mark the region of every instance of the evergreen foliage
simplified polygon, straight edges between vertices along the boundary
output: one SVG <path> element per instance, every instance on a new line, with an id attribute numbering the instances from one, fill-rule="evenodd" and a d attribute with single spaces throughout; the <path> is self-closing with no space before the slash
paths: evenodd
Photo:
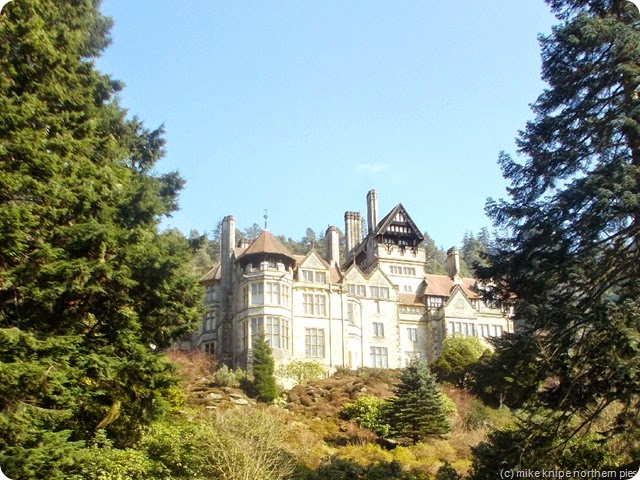
<path id="1" fill-rule="evenodd" d="M 426 250 L 426 262 L 425 271 L 431 274 L 440 274 L 444 275 L 447 274 L 447 260 L 446 253 L 443 249 L 438 247 L 430 235 L 425 231 L 423 234 L 425 238 L 422 243 Z"/>
<path id="2" fill-rule="evenodd" d="M 441 437 L 448 433 L 451 428 L 445 412 L 443 396 L 436 383 L 435 378 L 430 372 L 426 362 L 419 360 L 415 360 L 406 368 L 402 371 L 399 377 L 400 382 L 394 390 L 395 396 L 389 400 L 389 418 L 388 422 L 391 427 L 391 435 L 397 437 L 411 437 L 415 443 L 419 440 L 426 437 Z"/>
<path id="3" fill-rule="evenodd" d="M 439 468 L 436 476 L 436 480 L 462 480 L 462 476 L 453 468 L 449 462 L 447 462 Z"/>
<path id="4" fill-rule="evenodd" d="M 461 388 L 465 387 L 470 373 L 469 368 L 478 361 L 486 348 L 481 343 L 478 338 L 474 337 L 453 336 L 446 338 L 443 342 L 442 350 L 439 356 L 431 366 L 433 372 L 441 382 L 445 381 L 453 384 Z"/>
<path id="5" fill-rule="evenodd" d="M 258 238 L 263 231 L 262 227 L 256 223 L 247 228 L 243 230 L 239 237 L 245 240 L 249 243 L 253 242 L 254 240 Z"/>
<path id="6" fill-rule="evenodd" d="M 211 256 L 209 253 L 209 243 L 207 234 L 201 234 L 197 230 L 191 230 L 188 239 L 189 244 L 192 254 L 191 265 L 194 275 L 201 277 L 213 267 L 213 261 Z"/>
<path id="7" fill-rule="evenodd" d="M 257 338 L 253 346 L 253 356 L 252 365 L 254 378 L 253 383 L 258 400 L 268 403 L 274 401 L 278 396 L 278 392 L 275 377 L 275 366 L 271 348 L 266 341 L 263 334 Z"/>
<path id="8" fill-rule="evenodd" d="M 490 339 L 496 351 L 485 351 L 477 362 L 469 366 L 468 370 L 471 390 L 488 404 L 500 407 L 506 405 L 511 408 L 520 408 L 531 398 L 535 395 L 544 377 L 536 364 L 536 358 L 537 346 L 521 335 L 507 333 L 500 337 Z"/>
<path id="9" fill-rule="evenodd" d="M 505 302 L 517 298 L 517 332 L 497 351 L 501 362 L 521 360 L 508 364 L 514 378 L 531 380 L 527 387 L 529 420 L 525 421 L 521 455 L 516 457 L 520 465 L 534 464 L 536 458 L 544 458 L 546 467 L 561 463 L 570 442 L 594 431 L 609 439 L 615 436 L 622 462 L 638 454 L 636 433 L 640 428 L 640 288 L 640 106 L 640 45 L 639 12 L 634 4 L 626 0 L 546 0 L 560 21 L 549 36 L 541 37 L 543 78 L 548 86 L 532 107 L 535 115 L 516 139 L 523 162 L 502 153 L 500 160 L 504 175 L 511 183 L 509 201 L 490 201 L 487 210 L 502 233 L 490 258 L 492 266 L 481 270 L 481 275 L 496 284 L 496 296 Z M 610 421 L 603 414 L 616 411 Z"/>
<path id="10" fill-rule="evenodd" d="M 483 228 L 476 236 L 471 232 L 465 232 L 462 242 L 461 253 L 461 261 L 464 265 L 464 269 L 463 276 L 473 277 L 477 277 L 479 268 L 488 267 L 488 262 L 487 258 L 491 245 L 491 240 L 490 235 L 487 229 Z"/>
<path id="11" fill-rule="evenodd" d="M 5 5 L 0 23 L 0 308 L 0 463 L 6 475 L 15 478 L 65 478 L 75 459 L 73 452 L 103 428 L 118 447 L 133 444 L 144 426 L 163 413 L 167 392 L 175 382 L 171 365 L 153 351 L 194 328 L 201 292 L 189 268 L 190 251 L 185 238 L 176 231 L 158 232 L 159 220 L 176 209 L 178 193 L 184 183 L 177 173 L 155 174 L 154 165 L 163 154 L 163 128 L 150 130 L 119 106 L 115 96 L 123 85 L 94 69 L 93 61 L 108 44 L 110 21 L 99 13 L 99 0 L 56 2 L 51 0 L 23 0 Z"/>

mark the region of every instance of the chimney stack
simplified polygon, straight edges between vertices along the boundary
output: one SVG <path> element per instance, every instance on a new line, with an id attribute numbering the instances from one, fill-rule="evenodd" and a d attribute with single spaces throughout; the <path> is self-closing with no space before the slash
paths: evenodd
<path id="1" fill-rule="evenodd" d="M 326 259 L 331 266 L 339 266 L 340 262 L 339 245 L 339 234 L 337 228 L 334 226 L 329 226 L 325 233 Z"/>
<path id="2" fill-rule="evenodd" d="M 222 224 L 221 247 L 221 281 L 223 289 L 229 290 L 231 285 L 231 280 L 233 267 L 232 263 L 235 244 L 236 221 L 232 214 L 223 218 Z"/>
<path id="3" fill-rule="evenodd" d="M 460 258 L 459 249 L 454 246 L 447 251 L 447 263 L 448 275 L 450 278 L 455 280 L 456 276 L 460 277 Z"/>
<path id="4" fill-rule="evenodd" d="M 375 230 L 378 222 L 378 202 L 377 195 L 376 191 L 373 189 L 368 192 L 367 197 L 367 212 L 368 232 L 371 233 Z"/>
<path id="5" fill-rule="evenodd" d="M 362 224 L 361 217 L 359 212 L 346 212 L 345 215 L 346 252 L 348 256 L 357 245 L 361 242 L 362 238 L 361 232 Z"/>

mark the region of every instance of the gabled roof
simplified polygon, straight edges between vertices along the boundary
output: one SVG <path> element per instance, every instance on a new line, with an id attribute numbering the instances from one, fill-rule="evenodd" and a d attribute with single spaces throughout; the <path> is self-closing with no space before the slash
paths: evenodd
<path id="1" fill-rule="evenodd" d="M 343 265 L 343 269 L 347 269 L 351 264 L 356 262 L 356 257 L 366 249 L 370 239 L 374 239 L 378 244 L 380 239 L 375 238 L 380 236 L 395 237 L 411 238 L 410 246 L 416 249 L 425 238 L 402 204 L 398 203 L 375 227 L 374 230 L 368 233 L 353 249 L 347 257 Z M 410 231 L 404 231 L 407 226 Z"/>
<path id="2" fill-rule="evenodd" d="M 424 307 L 424 303 L 420 301 L 420 299 L 418 295 L 413 293 L 400 293 L 399 296 L 399 303 L 403 305 L 418 305 Z"/>
<path id="3" fill-rule="evenodd" d="M 389 288 L 397 290 L 397 286 L 383 271 L 377 263 L 369 272 L 364 272 L 356 265 L 358 264 L 352 263 L 343 274 L 342 278 L 343 282 L 351 283 L 348 278 L 354 276 L 354 271 L 358 281 L 361 279 L 365 282 L 369 282 L 372 278 L 377 277 L 382 279 L 388 284 Z"/>
<path id="4" fill-rule="evenodd" d="M 436 296 L 449 297 L 454 287 L 457 283 L 453 281 L 450 277 L 443 275 L 427 274 L 424 278 L 425 286 L 423 295 L 432 295 Z M 470 299 L 477 298 L 478 296 L 476 285 L 476 280 L 471 278 L 461 278 L 459 284 L 466 296 Z"/>
<path id="5" fill-rule="evenodd" d="M 326 260 L 319 255 L 315 248 L 312 248 L 307 254 L 303 256 L 302 260 L 298 261 L 298 267 L 319 268 L 323 268 L 328 270 L 330 266 Z M 315 264 L 313 263 L 315 259 Z"/>
<path id="6" fill-rule="evenodd" d="M 468 291 L 464 287 L 464 286 L 460 284 L 456 284 L 452 289 L 449 297 L 446 301 L 444 305 L 445 307 L 449 307 L 457 296 L 461 296 L 465 299 L 466 303 L 469 308 L 473 308 L 469 302 L 473 297 L 468 295 Z"/>
<path id="7" fill-rule="evenodd" d="M 317 260 L 321 266 L 329 271 L 329 277 L 332 284 L 340 283 L 342 279 L 342 275 L 339 269 L 334 265 L 330 265 L 324 258 L 323 259 L 313 247 L 307 254 L 303 256 L 299 255 L 293 255 L 299 268 L 301 267 L 303 268 L 309 265 L 304 265 L 307 261 L 313 257 Z M 315 268 L 314 266 L 309 268 Z"/>
<path id="8" fill-rule="evenodd" d="M 399 203 L 379 222 L 372 235 L 381 235 L 388 232 L 392 232 L 393 225 L 408 224 L 412 231 L 410 233 L 416 236 L 420 241 L 424 240 L 424 236 L 420 231 L 416 224 L 415 224 L 402 204 Z"/>
<path id="9" fill-rule="evenodd" d="M 200 279 L 200 283 L 202 284 L 206 284 L 211 282 L 212 281 L 221 279 L 221 268 L 220 264 L 218 264 L 213 267 Z"/>
<path id="10" fill-rule="evenodd" d="M 285 247 L 282 244 L 276 237 L 267 230 L 263 230 L 262 232 L 238 258 L 243 258 L 250 255 L 259 254 L 276 254 L 285 256 L 294 260 L 294 258 L 290 251 Z"/>
<path id="11" fill-rule="evenodd" d="M 331 266 L 330 267 L 330 277 L 331 283 L 335 284 L 340 283 L 342 282 L 343 278 L 342 274 L 338 267 L 334 265 L 333 265 Z"/>
<path id="12" fill-rule="evenodd" d="M 346 277 L 350 277 L 354 275 L 360 280 L 365 281 L 366 277 L 363 271 L 354 263 L 352 263 L 343 273 L 343 280 L 344 280 L 348 281 Z M 352 272 L 357 272 L 354 274 L 352 274 Z"/>

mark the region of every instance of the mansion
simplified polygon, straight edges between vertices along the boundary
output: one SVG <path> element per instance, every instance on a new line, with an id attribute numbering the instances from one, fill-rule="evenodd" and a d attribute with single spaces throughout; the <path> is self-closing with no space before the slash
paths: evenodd
<path id="1" fill-rule="evenodd" d="M 266 229 L 250 244 L 236 244 L 236 223 L 233 216 L 224 217 L 222 225 L 221 261 L 200 280 L 206 292 L 203 323 L 193 337 L 194 346 L 211 354 L 228 366 L 246 368 L 251 362 L 253 341 L 262 334 L 272 348 L 276 366 L 295 360 L 315 360 L 328 370 L 340 366 L 354 369 L 360 367 L 401 368 L 417 357 L 432 361 L 439 355 L 444 337 L 456 334 L 484 339 L 513 331 L 513 321 L 499 309 L 485 304 L 481 297 L 481 287 L 476 280 L 462 277 L 459 272 L 459 250 L 454 247 L 447 252 L 448 275 L 436 275 L 426 271 L 427 260 L 422 234 L 402 204 L 397 204 L 384 218 L 378 219 L 377 193 L 372 189 L 367 196 L 367 232 L 363 239 L 361 214 L 357 212 L 345 212 L 346 258 L 340 258 L 338 229 L 330 225 L 325 234 L 326 254 L 323 258 L 314 250 L 303 256 L 292 254 Z"/>

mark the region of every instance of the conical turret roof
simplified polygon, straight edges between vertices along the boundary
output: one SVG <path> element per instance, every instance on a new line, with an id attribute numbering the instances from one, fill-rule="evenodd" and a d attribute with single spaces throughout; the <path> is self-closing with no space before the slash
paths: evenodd
<path id="1" fill-rule="evenodd" d="M 282 255 L 294 260 L 292 253 L 272 234 L 267 230 L 263 230 L 262 232 L 249 246 L 240 256 L 239 258 L 244 258 L 251 255 L 262 254 L 269 254 Z"/>

